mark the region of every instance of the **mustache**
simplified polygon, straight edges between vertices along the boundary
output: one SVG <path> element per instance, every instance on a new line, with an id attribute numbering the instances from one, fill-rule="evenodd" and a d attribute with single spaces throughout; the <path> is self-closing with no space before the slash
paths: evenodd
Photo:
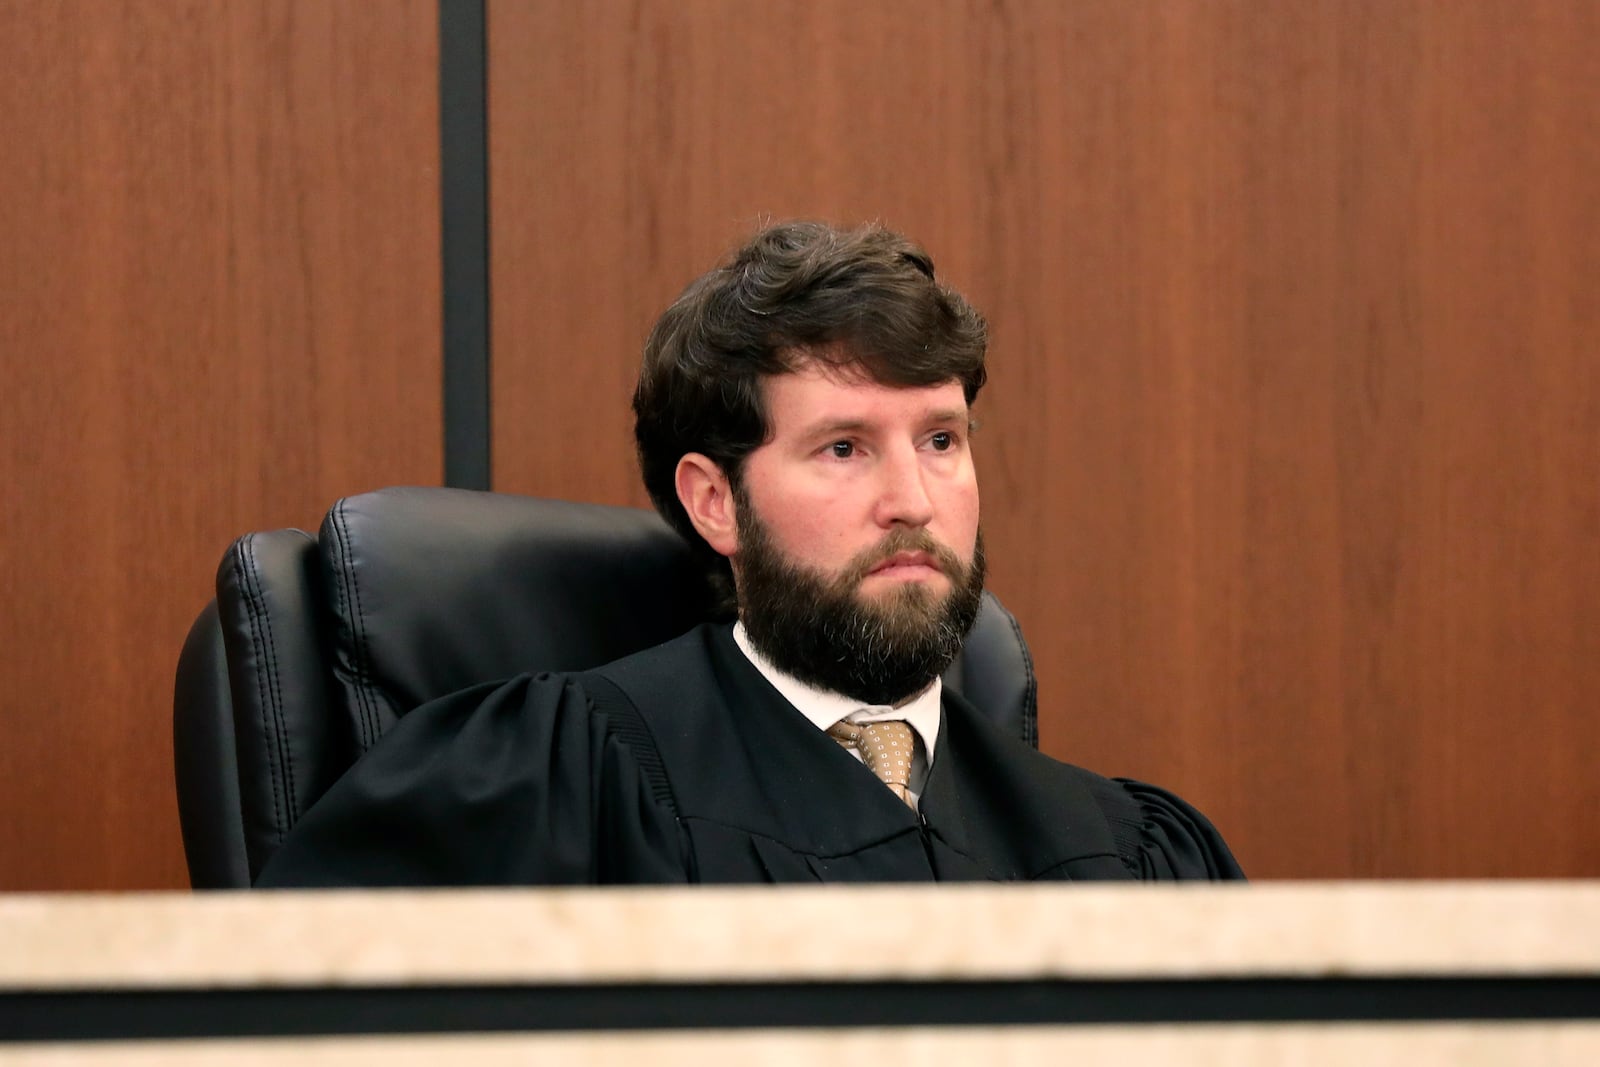
<path id="1" fill-rule="evenodd" d="M 879 542 L 854 556 L 839 574 L 839 584 L 852 588 L 860 583 L 870 572 L 895 555 L 906 552 L 920 552 L 929 556 L 938 570 L 956 582 L 965 572 L 965 567 L 952 549 L 937 540 L 925 530 L 901 527 L 893 530 Z"/>

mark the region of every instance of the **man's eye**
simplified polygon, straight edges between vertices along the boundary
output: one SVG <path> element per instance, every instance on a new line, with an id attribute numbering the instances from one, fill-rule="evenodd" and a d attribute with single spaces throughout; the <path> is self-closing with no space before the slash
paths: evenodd
<path id="1" fill-rule="evenodd" d="M 936 451 L 945 451 L 951 448 L 955 444 L 953 434 L 949 432 L 938 432 L 931 436 L 930 443 Z"/>
<path id="2" fill-rule="evenodd" d="M 855 447 L 853 443 L 849 441 L 839 441 L 833 443 L 830 447 L 832 453 L 835 458 L 844 459 L 850 458 L 855 453 Z"/>

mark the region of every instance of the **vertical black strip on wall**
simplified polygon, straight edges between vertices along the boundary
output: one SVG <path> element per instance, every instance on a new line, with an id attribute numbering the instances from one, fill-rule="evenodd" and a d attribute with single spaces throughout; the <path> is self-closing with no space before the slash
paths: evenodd
<path id="1" fill-rule="evenodd" d="M 439 77 L 442 252 L 444 481 L 447 486 L 475 489 L 491 488 L 489 228 L 487 122 L 486 0 L 439 0 Z"/>

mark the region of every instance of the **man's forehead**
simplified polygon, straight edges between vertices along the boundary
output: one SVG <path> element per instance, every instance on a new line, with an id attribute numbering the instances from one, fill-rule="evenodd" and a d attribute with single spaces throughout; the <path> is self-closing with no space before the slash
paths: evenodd
<path id="1" fill-rule="evenodd" d="M 874 374 L 873 361 L 864 357 L 849 342 L 835 341 L 819 346 L 787 349 L 783 354 L 789 369 L 781 374 L 763 376 L 761 383 L 765 392 L 773 382 L 791 380 L 819 380 L 842 390 L 860 389 L 864 392 L 879 390 L 921 390 L 942 388 L 950 385 L 961 386 L 960 380 L 954 376 L 933 383 L 913 384 L 891 380 Z"/>
<path id="2" fill-rule="evenodd" d="M 811 362 L 789 373 L 765 377 L 762 382 L 769 417 L 789 430 L 867 424 L 885 417 L 910 417 L 922 420 L 964 421 L 969 417 L 963 384 L 955 378 L 929 385 L 911 385 L 880 382 L 862 368 L 844 368 Z"/>

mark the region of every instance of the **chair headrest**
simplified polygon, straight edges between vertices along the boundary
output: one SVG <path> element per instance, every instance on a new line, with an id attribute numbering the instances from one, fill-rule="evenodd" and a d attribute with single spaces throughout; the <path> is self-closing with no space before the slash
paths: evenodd
<path id="1" fill-rule="evenodd" d="M 394 488 L 342 499 L 328 512 L 319 537 L 325 594 L 332 610 L 332 670 L 353 714 L 358 745 L 366 750 L 401 714 L 428 700 L 476 684 L 525 672 L 585 670 L 670 639 L 710 617 L 710 589 L 688 547 L 656 514 L 642 510 L 443 488 Z"/>

